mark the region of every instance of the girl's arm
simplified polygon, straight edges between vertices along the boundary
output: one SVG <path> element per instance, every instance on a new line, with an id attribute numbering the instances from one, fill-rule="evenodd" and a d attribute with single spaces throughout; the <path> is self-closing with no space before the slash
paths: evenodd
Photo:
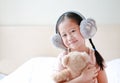
<path id="1" fill-rule="evenodd" d="M 94 78 L 98 75 L 99 68 L 98 70 L 94 65 L 90 64 L 83 70 L 83 71 L 81 75 L 78 77 L 74 79 L 67 82 L 63 82 L 66 83 L 93 83 L 94 82 Z M 103 81 L 103 83 L 104 83 L 104 82 Z"/>
<path id="2" fill-rule="evenodd" d="M 100 70 L 102 71 L 99 71 L 97 78 L 98 79 L 98 83 L 108 83 L 108 82 L 105 70 Z"/>

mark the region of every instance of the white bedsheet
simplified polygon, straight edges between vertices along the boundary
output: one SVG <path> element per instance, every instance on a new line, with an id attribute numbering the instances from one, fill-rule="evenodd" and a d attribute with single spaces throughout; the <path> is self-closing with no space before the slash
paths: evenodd
<path id="1" fill-rule="evenodd" d="M 56 58 L 50 57 L 41 57 L 37 58 L 34 58 L 28 61 L 17 69 L 17 70 L 12 73 L 6 77 L 2 80 L 1 79 L 0 83 L 54 83 L 51 78 L 51 74 L 53 73 L 54 65 L 56 62 Z M 120 83 L 120 59 L 117 59 L 113 60 L 109 62 L 107 62 L 107 68 L 105 69 L 107 74 L 108 80 L 109 82 L 107 83 Z"/>

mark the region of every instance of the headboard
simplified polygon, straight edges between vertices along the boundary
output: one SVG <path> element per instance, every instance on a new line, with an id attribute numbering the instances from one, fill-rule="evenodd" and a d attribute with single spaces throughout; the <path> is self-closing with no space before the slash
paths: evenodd
<path id="1" fill-rule="evenodd" d="M 42 25 L 40 26 L 0 26 L 0 72 L 8 74 L 12 72 L 18 67 L 26 61 L 34 57 L 42 57 L 40 56 L 49 57 L 56 57 L 62 50 L 55 48 L 52 44 L 50 40 L 51 37 L 54 32 L 54 25 Z M 101 54 L 105 59 L 107 61 L 117 58 L 120 58 L 120 43 L 119 45 L 120 39 L 120 25 L 98 25 L 98 29 L 97 34 L 93 37 L 93 41 L 96 47 Z M 90 46 L 88 41 L 86 39 L 86 43 Z"/>

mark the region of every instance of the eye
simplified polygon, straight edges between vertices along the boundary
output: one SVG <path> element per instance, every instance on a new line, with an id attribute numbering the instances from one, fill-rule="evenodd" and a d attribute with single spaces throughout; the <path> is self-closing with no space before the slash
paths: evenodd
<path id="1" fill-rule="evenodd" d="M 71 32 L 75 32 L 77 30 L 71 30 Z"/>
<path id="2" fill-rule="evenodd" d="M 67 34 L 63 34 L 60 36 L 65 37 L 67 36 Z"/>

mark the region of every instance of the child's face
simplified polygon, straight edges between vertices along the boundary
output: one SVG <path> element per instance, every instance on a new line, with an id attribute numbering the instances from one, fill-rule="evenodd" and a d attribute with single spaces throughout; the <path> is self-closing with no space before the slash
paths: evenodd
<path id="1" fill-rule="evenodd" d="M 64 21 L 60 23 L 58 29 L 59 27 L 59 31 L 63 41 L 64 45 L 68 48 L 70 48 L 74 50 L 80 49 L 85 43 L 85 41 L 80 32 L 80 28 L 78 24 L 73 20 L 69 19 L 65 19 Z"/>

